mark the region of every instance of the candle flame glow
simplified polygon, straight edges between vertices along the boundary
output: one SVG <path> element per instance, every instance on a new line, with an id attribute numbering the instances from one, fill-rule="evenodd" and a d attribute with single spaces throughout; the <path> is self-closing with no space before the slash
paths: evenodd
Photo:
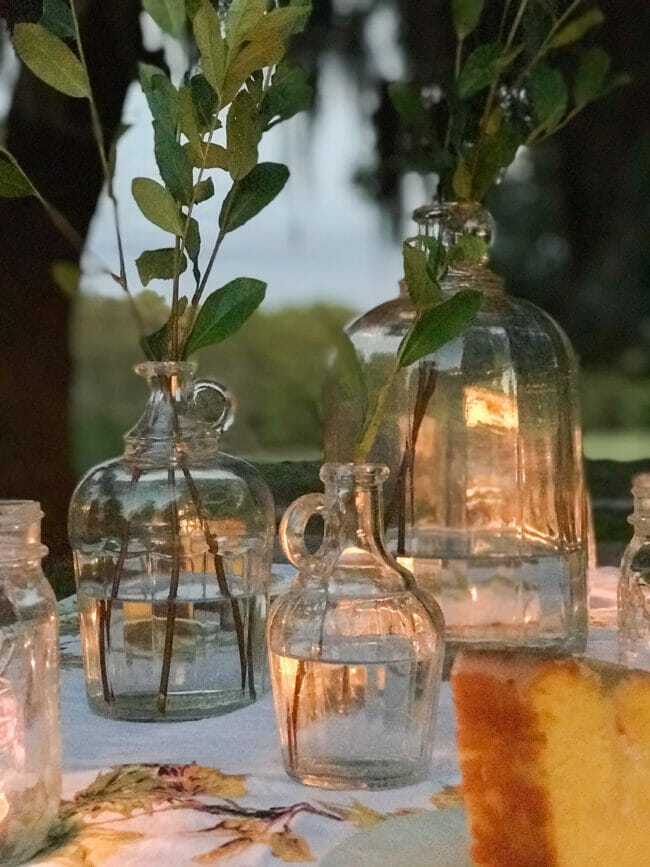
<path id="1" fill-rule="evenodd" d="M 488 426 L 512 430 L 518 427 L 518 412 L 516 402 L 506 395 L 495 393 L 486 388 L 466 387 L 464 396 L 465 410 L 465 419 L 467 427 Z"/>

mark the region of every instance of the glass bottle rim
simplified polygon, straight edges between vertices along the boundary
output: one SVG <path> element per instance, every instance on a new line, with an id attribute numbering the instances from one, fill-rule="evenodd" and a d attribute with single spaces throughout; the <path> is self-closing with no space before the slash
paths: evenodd
<path id="1" fill-rule="evenodd" d="M 16 529 L 26 524 L 32 524 L 37 521 L 40 522 L 44 514 L 38 501 L 30 500 L 0 500 L 0 533 L 5 532 L 12 529 Z"/>
<path id="2" fill-rule="evenodd" d="M 493 219 L 491 213 L 483 204 L 476 202 L 443 201 L 435 200 L 415 209 L 412 214 L 413 220 L 419 223 L 435 221 L 445 219 L 451 231 L 462 231 L 466 223 L 470 221 L 475 223 L 479 234 L 492 235 L 494 228 Z"/>
<path id="3" fill-rule="evenodd" d="M 17 564 L 39 560 L 48 554 L 48 548 L 41 544 L 41 520 L 44 514 L 38 501 L 28 500 L 0 500 L 0 561 L 6 565 Z"/>
<path id="4" fill-rule="evenodd" d="M 650 472 L 644 472 L 634 476 L 633 481 L 632 493 L 636 496 L 645 496 L 650 497 Z"/>
<path id="5" fill-rule="evenodd" d="M 319 475 L 324 484 L 334 484 L 338 486 L 346 486 L 361 489 L 368 489 L 379 486 L 385 482 L 391 473 L 389 469 L 385 464 L 371 463 L 358 464 L 352 463 L 341 463 L 331 462 L 322 465 Z"/>
<path id="6" fill-rule="evenodd" d="M 196 372 L 197 368 L 196 362 L 190 361 L 165 360 L 163 361 L 148 361 L 137 363 L 133 368 L 136 374 L 149 379 L 161 376 L 180 376 L 178 375 L 191 376 Z"/>

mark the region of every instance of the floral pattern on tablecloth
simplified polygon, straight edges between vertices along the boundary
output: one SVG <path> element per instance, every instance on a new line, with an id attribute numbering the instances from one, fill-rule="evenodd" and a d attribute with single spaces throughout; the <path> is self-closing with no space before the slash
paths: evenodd
<path id="1" fill-rule="evenodd" d="M 299 816 L 308 814 L 327 823 L 347 823 L 351 834 L 356 829 L 366 829 L 394 817 L 423 812 L 422 808 L 406 808 L 383 814 L 353 798 L 347 805 L 318 800 L 264 808 L 241 805 L 248 794 L 245 774 L 225 774 L 217 769 L 199 765 L 127 764 L 99 773 L 91 783 L 62 804 L 59 816 L 51 829 L 47 846 L 33 861 L 56 867 L 99 867 L 115 856 L 126 859 L 131 846 L 161 833 L 160 818 L 166 814 L 184 813 L 187 824 L 176 831 L 187 854 L 189 835 L 200 841 L 197 852 L 183 855 L 183 864 L 217 864 L 237 860 L 254 847 L 264 847 L 271 861 L 304 863 L 315 861 L 308 839 L 294 830 L 294 823 Z M 458 787 L 447 787 L 430 799 L 434 808 L 441 809 L 460 805 Z M 149 825 L 133 820 L 152 819 Z"/>

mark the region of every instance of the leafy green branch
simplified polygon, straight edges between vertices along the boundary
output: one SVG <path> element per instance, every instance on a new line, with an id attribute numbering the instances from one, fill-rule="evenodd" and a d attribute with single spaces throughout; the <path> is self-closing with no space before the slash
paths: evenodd
<path id="1" fill-rule="evenodd" d="M 585 107 L 629 81 L 628 75 L 611 72 L 611 59 L 601 47 L 584 43 L 604 21 L 603 12 L 587 0 L 573 0 L 559 9 L 560 4 L 546 0 L 507 0 L 497 24 L 486 12 L 486 0 L 450 0 L 456 43 L 453 72 L 442 82 L 395 83 L 390 86 L 390 97 L 408 135 L 408 164 L 440 176 L 439 198 L 460 201 L 481 201 L 514 158 L 519 146 L 536 144 L 564 128 Z"/>
<path id="2" fill-rule="evenodd" d="M 131 192 L 144 218 L 172 236 L 172 246 L 143 252 L 135 262 L 143 286 L 155 279 L 172 281 L 170 318 L 160 331 L 147 335 L 128 282 L 118 205 L 113 186 L 117 141 L 107 150 L 98 108 L 92 90 L 74 0 L 44 0 L 42 19 L 37 23 L 17 23 L 11 36 L 18 56 L 38 78 L 63 94 L 88 100 L 91 125 L 113 211 L 119 261 L 118 273 L 108 271 L 128 296 L 140 330 L 142 347 L 149 359 L 182 359 L 203 346 L 223 339 L 242 325 L 264 298 L 265 284 L 248 278 L 238 278 L 205 297 L 218 253 L 226 236 L 253 218 L 280 193 L 290 174 L 284 165 L 258 162 L 258 146 L 264 133 L 309 105 L 312 90 L 302 69 L 283 59 L 289 39 L 303 28 L 311 10 L 309 0 L 293 0 L 269 7 L 266 0 L 233 0 L 225 16 L 220 15 L 209 0 L 143 0 L 143 8 L 163 30 L 178 39 L 190 32 L 198 50 L 200 70 L 190 69 L 177 85 L 162 68 L 142 64 L 139 77 L 152 117 L 155 159 L 161 179 L 135 178 Z M 219 230 L 204 270 L 200 262 L 202 239 L 194 209 L 212 199 L 216 193 L 211 171 L 227 172 L 232 183 L 220 209 Z M 72 241 L 71 226 L 36 191 L 13 158 L 4 152 L 0 161 L 0 195 L 36 195 L 62 233 Z M 181 294 L 181 280 L 191 260 L 195 287 L 191 299 Z M 213 141 L 220 130 L 226 135 L 222 144 Z"/>
<path id="3" fill-rule="evenodd" d="M 353 347 L 345 354 L 345 363 L 348 368 L 346 379 L 347 383 L 356 383 L 358 392 L 355 398 L 365 409 L 360 434 L 354 450 L 353 459 L 356 464 L 367 461 L 381 425 L 388 398 L 401 371 L 433 353 L 465 330 L 473 321 L 481 304 L 482 292 L 474 289 L 462 289 L 445 299 L 441 285 L 450 267 L 478 268 L 486 260 L 487 248 L 483 239 L 472 236 L 462 236 L 448 249 L 441 238 L 420 235 L 406 240 L 403 245 L 403 257 L 406 287 L 415 311 L 413 322 L 400 343 L 393 365 L 370 405 L 359 359 Z"/>

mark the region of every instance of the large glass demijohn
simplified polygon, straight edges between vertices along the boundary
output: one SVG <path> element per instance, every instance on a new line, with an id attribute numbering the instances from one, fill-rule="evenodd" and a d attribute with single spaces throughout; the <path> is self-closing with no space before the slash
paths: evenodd
<path id="1" fill-rule="evenodd" d="M 361 364 L 370 406 L 385 383 L 392 380 L 374 442 L 367 460 L 388 464 L 392 476 L 386 492 L 385 523 L 389 549 L 415 576 L 421 588 L 435 597 L 444 612 L 449 642 L 482 645 L 525 645 L 579 650 L 586 636 L 586 515 L 577 388 L 577 363 L 568 339 L 553 319 L 531 303 L 505 295 L 501 280 L 489 269 L 487 252 L 476 259 L 476 250 L 489 245 L 492 225 L 489 214 L 479 205 L 445 203 L 422 207 L 414 213 L 419 235 L 437 238 L 453 253 L 441 286 L 444 299 L 465 288 L 481 289 L 484 298 L 474 323 L 434 353 L 394 375 L 395 358 L 400 343 L 417 314 L 404 285 L 401 297 L 376 307 L 353 322 L 346 330 Z M 362 422 L 363 410 L 349 386 L 349 369 L 339 353 L 329 372 L 325 392 L 325 458 L 329 461 L 351 460 Z"/>

